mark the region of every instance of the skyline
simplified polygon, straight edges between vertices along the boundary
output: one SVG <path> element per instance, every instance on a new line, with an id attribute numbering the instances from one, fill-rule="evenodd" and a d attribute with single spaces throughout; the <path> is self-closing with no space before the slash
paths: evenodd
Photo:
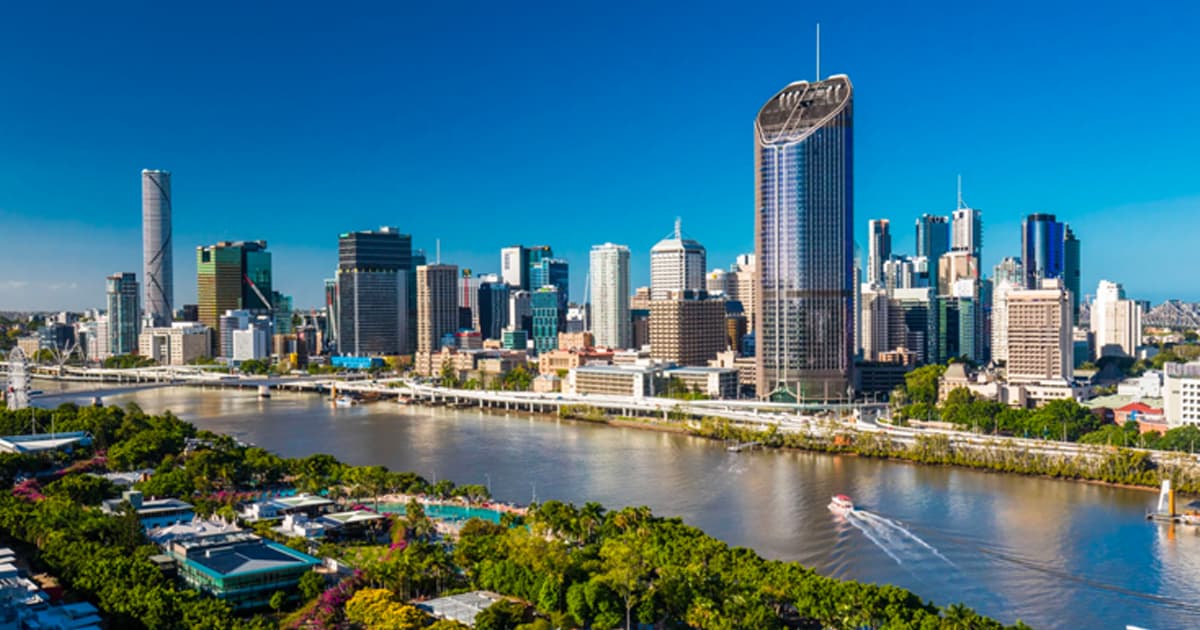
<path id="1" fill-rule="evenodd" d="M 729 267 L 736 255 L 753 251 L 752 120 L 764 97 L 788 82 L 813 78 L 812 25 L 822 22 L 824 76 L 846 72 L 856 85 L 855 235 L 865 263 L 867 220 L 890 219 L 894 252 L 914 253 L 912 224 L 921 213 L 948 214 L 956 207 L 955 176 L 964 175 L 964 200 L 984 214 L 983 270 L 1020 253 L 1020 220 L 1044 211 L 1071 225 L 1082 243 L 1083 293 L 1092 295 L 1100 278 L 1119 282 L 1136 299 L 1200 299 L 1200 291 L 1176 262 L 1200 208 L 1193 147 L 1200 131 L 1190 113 L 1199 89 L 1175 80 L 1170 95 L 1152 103 L 1157 133 L 1138 132 L 1129 117 L 1151 111 L 1137 85 L 1168 81 L 1169 57 L 1194 56 L 1197 44 L 1187 40 L 1188 16 L 1090 14 L 1085 20 L 1065 9 L 962 13 L 948 20 L 891 9 L 830 15 L 788 8 L 797 32 L 791 43 L 758 42 L 747 30 L 751 17 L 702 6 L 688 16 L 641 8 L 601 13 L 493 16 L 482 6 L 448 34 L 437 13 L 335 16 L 331 37 L 319 39 L 318 17 L 281 16 L 291 35 L 254 39 L 259 29 L 282 18 L 267 8 L 244 9 L 230 22 L 173 9 L 165 32 L 143 32 L 147 16 L 82 7 L 50 30 L 50 9 L 21 6 L 9 10 L 26 27 L 3 38 L 0 48 L 14 58 L 13 98 L 0 104 L 0 134 L 9 150 L 0 154 L 0 218 L 8 229 L 0 277 L 0 306 L 5 310 L 73 310 L 103 306 L 106 275 L 142 269 L 139 172 L 146 168 L 172 171 L 176 305 L 196 302 L 194 249 L 223 240 L 267 240 L 274 255 L 275 285 L 302 309 L 321 303 L 322 280 L 335 274 L 338 234 L 395 225 L 431 255 L 440 238 L 443 263 L 498 274 L 501 246 L 548 244 L 571 263 L 572 299 L 581 300 L 590 246 L 609 241 L 629 246 L 632 285 L 647 286 L 650 246 L 669 233 L 676 216 L 708 251 L 708 269 Z M 1026 34 L 1027 46 L 1008 50 L 1005 28 Z M 461 165 L 460 144 L 474 141 L 478 155 Z M 914 106 L 915 89 L 942 88 Z M 1097 51 L 1082 60 L 1065 54 L 1084 46 Z M 1082 27 L 1058 38 L 1055 23 Z M 1003 84 L 1017 77 L 1039 91 Z M 657 40 L 636 34 L 666 28 Z M 587 122 L 566 144 L 561 135 Z M 203 49 L 214 38 L 227 47 Z M 76 59 L 84 45 L 96 54 Z M 1005 90 L 1030 99 L 1018 103 Z"/>

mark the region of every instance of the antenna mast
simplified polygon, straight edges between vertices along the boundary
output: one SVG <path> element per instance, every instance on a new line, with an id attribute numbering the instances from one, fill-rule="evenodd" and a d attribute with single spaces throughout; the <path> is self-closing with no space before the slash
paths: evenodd
<path id="1" fill-rule="evenodd" d="M 820 25 L 818 21 L 816 25 L 816 80 L 821 81 L 820 60 Z"/>
<path id="2" fill-rule="evenodd" d="M 440 265 L 440 239 L 435 239 L 435 264 Z"/>
<path id="3" fill-rule="evenodd" d="M 962 209 L 966 207 L 963 199 L 962 190 L 962 177 L 960 173 L 957 177 L 957 208 Z"/>

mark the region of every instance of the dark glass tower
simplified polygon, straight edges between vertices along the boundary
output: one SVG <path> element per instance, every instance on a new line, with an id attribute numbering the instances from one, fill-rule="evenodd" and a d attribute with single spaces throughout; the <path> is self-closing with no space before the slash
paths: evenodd
<path id="1" fill-rule="evenodd" d="M 853 394 L 853 199 L 852 86 L 847 76 L 837 75 L 817 82 L 796 81 L 769 99 L 758 114 L 755 126 L 756 204 L 756 253 L 759 295 L 756 305 L 757 395 L 777 399 L 841 399 Z"/>
<path id="2" fill-rule="evenodd" d="M 950 240 L 950 224 L 947 217 L 924 214 L 915 223 L 915 248 L 917 257 L 925 257 L 927 264 L 926 270 L 922 276 L 930 285 L 935 283 L 931 281 L 936 279 L 939 259 L 949 250 Z"/>
<path id="3" fill-rule="evenodd" d="M 337 274 L 338 315 L 337 340 L 339 353 L 357 355 L 393 355 L 411 352 L 412 334 L 409 297 L 413 274 L 411 236 L 399 233 L 396 228 L 385 227 L 378 230 L 347 233 L 339 236 L 339 264 Z"/>
<path id="4" fill-rule="evenodd" d="M 1022 222 L 1022 258 L 1025 268 L 1026 288 L 1037 289 L 1041 279 L 1062 277 L 1065 262 L 1064 249 L 1064 224 L 1057 221 L 1054 214 L 1031 214 Z"/>

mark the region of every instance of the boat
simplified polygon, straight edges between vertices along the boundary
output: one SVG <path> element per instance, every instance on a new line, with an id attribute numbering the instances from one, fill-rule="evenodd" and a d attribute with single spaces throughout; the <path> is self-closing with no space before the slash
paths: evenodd
<path id="1" fill-rule="evenodd" d="M 843 515 L 846 515 L 855 510 L 854 504 L 849 496 L 843 494 L 839 494 L 832 497 L 831 501 L 828 507 L 832 512 Z"/>
<path id="2" fill-rule="evenodd" d="M 335 399 L 335 407 L 350 407 L 358 404 L 357 400 L 348 396 L 342 396 Z"/>

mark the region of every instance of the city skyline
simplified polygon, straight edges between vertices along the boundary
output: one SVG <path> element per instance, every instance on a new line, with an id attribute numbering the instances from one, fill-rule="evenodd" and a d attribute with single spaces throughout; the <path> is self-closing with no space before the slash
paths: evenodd
<path id="1" fill-rule="evenodd" d="M 669 222 L 682 215 L 691 237 L 706 245 L 710 268 L 727 268 L 736 255 L 753 251 L 753 191 L 745 164 L 751 118 L 763 95 L 782 83 L 813 78 L 813 51 L 792 42 L 784 54 L 751 64 L 742 14 L 717 27 L 703 8 L 670 37 L 725 39 L 730 59 L 702 56 L 706 84 L 669 52 L 645 46 L 621 52 L 602 67 L 589 54 L 614 51 L 619 37 L 587 35 L 574 44 L 545 34 L 571 20 L 551 14 L 528 26 L 528 47 L 495 46 L 496 57 L 481 70 L 469 68 L 467 54 L 451 55 L 438 66 L 450 79 L 400 64 L 412 81 L 365 98 L 317 97 L 324 86 L 345 87 L 351 95 L 377 84 L 363 72 L 341 76 L 360 50 L 348 33 L 373 30 L 371 19 L 349 20 L 328 45 L 341 55 L 278 60 L 282 72 L 251 87 L 247 100 L 217 101 L 194 90 L 248 81 L 254 70 L 233 67 L 239 52 L 261 56 L 251 28 L 274 17 L 268 12 L 247 14 L 245 29 L 180 15 L 179 49 L 146 61 L 157 69 L 180 63 L 180 78 L 162 77 L 170 88 L 133 106 L 123 96 L 149 90 L 144 76 L 117 76 L 120 62 L 158 41 L 109 43 L 94 52 L 99 75 L 91 80 L 70 70 L 38 73 L 70 47 L 21 65 L 13 99 L 0 105 L 8 153 L 0 156 L 0 216 L 12 237 L 1 258 L 0 303 L 9 310 L 84 309 L 103 305 L 103 276 L 143 270 L 137 173 L 145 168 L 172 170 L 175 306 L 196 301 L 194 247 L 224 240 L 268 240 L 274 247 L 277 286 L 303 308 L 321 305 L 321 281 L 337 263 L 337 234 L 394 224 L 428 252 L 440 238 L 445 261 L 481 272 L 499 272 L 496 251 L 515 242 L 548 243 L 571 264 L 572 300 L 581 300 L 590 245 L 610 240 L 630 245 L 632 285 L 648 285 L 649 249 Z M 982 270 L 1020 250 L 1020 222 L 1029 214 L 1047 212 L 1070 224 L 1083 244 L 1083 288 L 1090 294 L 1101 278 L 1121 282 L 1136 299 L 1200 298 L 1173 256 L 1195 224 L 1200 188 L 1190 176 L 1196 159 L 1184 150 L 1200 133 L 1188 112 L 1192 87 L 1184 84 L 1155 116 L 1173 130 L 1169 139 L 1093 133 L 1121 117 L 1102 98 L 1110 72 L 1135 68 L 1144 82 L 1171 78 L 1154 62 L 1194 50 L 1181 29 L 1187 18 L 1122 20 L 1138 45 L 1108 43 L 1082 63 L 1054 56 L 1105 29 L 1061 41 L 1030 36 L 1033 47 L 1010 56 L 999 40 L 976 45 L 947 20 L 928 20 L 929 15 L 824 15 L 788 9 L 797 24 L 824 23 L 824 74 L 844 72 L 856 78 L 857 102 L 855 234 L 865 255 L 866 218 L 891 220 L 894 252 L 912 254 L 912 224 L 921 213 L 949 215 L 955 207 L 955 175 L 964 175 L 964 198 L 982 211 L 986 235 Z M 417 158 L 442 133 L 476 136 L 491 160 L 481 183 L 446 200 L 451 153 L 437 148 Z M 985 91 L 1017 74 L 1052 92 L 1038 101 L 1038 113 L 1000 113 Z M 109 26 L 115 40 L 148 17 L 82 11 L 63 22 L 60 36 L 87 42 L 95 26 Z M 509 123 L 479 134 L 444 124 L 455 115 L 479 123 L 463 98 L 477 79 Z M 919 72 L 954 83 L 951 103 L 913 109 L 902 100 L 911 85 L 893 76 Z M 569 159 L 546 160 L 565 120 L 581 107 L 598 134 Z M 1051 10 L 1036 18 L 975 13 L 958 17 L 964 24 L 995 23 L 1033 35 L 1070 16 Z M 572 76 L 599 73 L 599 80 L 636 62 L 645 63 L 647 76 L 601 94 Z M 534 80 L 513 80 L 507 66 L 553 49 L 563 53 Z M 229 36 L 231 50 L 198 64 L 191 54 L 211 29 Z M 301 51 L 316 23 L 297 18 L 299 36 L 271 44 Z M 22 264 L 44 255 L 49 234 L 63 250 L 54 265 Z M 618 24 L 624 30 L 654 29 L 669 17 L 648 9 L 640 25 Z M 409 43 L 383 45 L 378 65 L 405 58 Z M 496 230 L 495 219 L 525 213 L 559 220 L 512 223 Z M 874 31 L 897 48 L 887 56 L 863 44 Z M 693 99 L 687 113 L 670 104 L 698 89 L 722 97 Z M 1043 83 L 1067 66 L 1078 76 L 1065 87 Z M 438 30 L 433 27 L 413 45 L 436 54 Z M 69 94 L 90 86 L 101 96 L 82 107 Z M 1111 256 L 1132 242 L 1154 243 L 1133 257 Z M 39 7 L 19 7 L 31 25 L 50 19 Z M 465 31 L 495 44 L 485 25 L 470 22 Z M 653 97 L 644 113 L 628 107 L 635 95 Z M 690 156 L 660 172 L 658 168 L 683 147 Z M 21 49 L 29 34 L 17 33 L 0 46 Z M 434 25 L 439 15 L 417 15 L 412 28 Z M 644 143 L 651 124 L 669 142 Z M 962 54 L 954 61 L 937 58 L 942 46 Z M 902 45 L 914 32 L 932 44 Z M 286 108 L 275 90 L 300 98 Z M 540 99 L 557 80 L 558 98 Z M 394 16 L 371 15 L 383 24 L 396 24 Z M 54 186 L 65 175 L 73 186 Z M 515 150 L 517 136 L 530 146 Z"/>

